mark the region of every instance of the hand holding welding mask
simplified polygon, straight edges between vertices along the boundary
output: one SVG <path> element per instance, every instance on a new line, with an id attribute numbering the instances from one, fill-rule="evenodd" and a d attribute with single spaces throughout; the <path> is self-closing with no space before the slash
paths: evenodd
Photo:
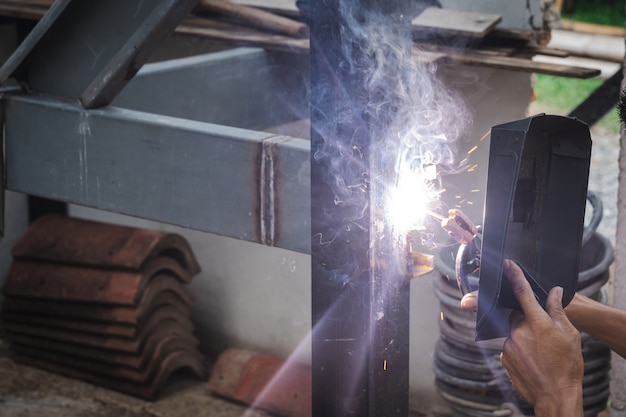
<path id="1" fill-rule="evenodd" d="M 513 261 L 505 260 L 503 266 L 504 272 L 524 313 L 514 311 L 511 316 L 511 335 L 506 339 L 501 356 L 501 361 L 508 373 L 514 387 L 528 402 L 534 405 L 536 417 L 555 416 L 583 416 L 582 393 L 582 385 L 584 366 L 581 349 L 580 334 L 568 319 L 562 306 L 562 287 L 553 287 L 548 296 L 545 310 L 538 303 L 529 284 L 520 268 Z"/>

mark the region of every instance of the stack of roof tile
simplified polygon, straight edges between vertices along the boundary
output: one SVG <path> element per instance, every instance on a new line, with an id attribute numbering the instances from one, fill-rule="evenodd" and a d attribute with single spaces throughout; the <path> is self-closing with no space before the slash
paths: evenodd
<path id="1" fill-rule="evenodd" d="M 199 351 L 191 315 L 192 298 L 185 286 L 200 269 L 187 241 L 181 235 L 83 220 L 57 215 L 46 215 L 34 222 L 13 250 L 13 261 L 3 287 L 2 319 L 6 337 L 11 343 L 11 350 L 19 361 L 146 399 L 154 399 L 171 374 L 182 368 L 188 368 L 201 379 L 206 378 L 206 362 Z"/>

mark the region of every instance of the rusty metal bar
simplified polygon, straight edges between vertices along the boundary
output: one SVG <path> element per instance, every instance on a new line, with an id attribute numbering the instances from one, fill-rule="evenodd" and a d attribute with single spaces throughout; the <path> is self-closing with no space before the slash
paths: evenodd
<path id="1" fill-rule="evenodd" d="M 333 0 L 322 2 L 311 2 L 311 189 L 312 319 L 313 327 L 312 346 L 313 416 L 408 416 L 408 343 L 409 331 L 408 284 L 394 266 L 386 240 L 373 225 L 380 225 L 380 203 L 384 186 L 378 186 L 376 182 L 387 167 L 379 160 L 374 143 L 387 126 L 385 118 L 373 117 L 369 107 L 376 92 L 368 90 L 365 79 L 369 38 L 365 27 L 353 27 L 353 23 L 366 21 L 374 14 L 386 25 L 396 25 L 397 45 L 410 47 L 410 23 L 405 1 L 370 1 Z"/>

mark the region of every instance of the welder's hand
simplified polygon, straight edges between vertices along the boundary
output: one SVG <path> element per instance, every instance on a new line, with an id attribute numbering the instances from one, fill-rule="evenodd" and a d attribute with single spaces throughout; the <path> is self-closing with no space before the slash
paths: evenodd
<path id="1" fill-rule="evenodd" d="M 478 299 L 478 291 L 474 291 L 469 293 L 468 293 L 463 296 L 460 303 L 463 310 L 474 311 L 477 309 Z"/>
<path id="2" fill-rule="evenodd" d="M 519 267 L 513 261 L 505 260 L 503 267 L 506 276 L 524 313 L 513 312 L 511 316 L 511 334 L 504 344 L 501 360 L 510 377 L 514 387 L 528 402 L 534 405 L 536 417 L 557 416 L 582 416 L 582 382 L 584 370 L 580 339 L 580 334 L 569 321 L 562 306 L 563 289 L 555 286 L 548 295 L 545 311 L 536 300 L 530 285 Z"/>

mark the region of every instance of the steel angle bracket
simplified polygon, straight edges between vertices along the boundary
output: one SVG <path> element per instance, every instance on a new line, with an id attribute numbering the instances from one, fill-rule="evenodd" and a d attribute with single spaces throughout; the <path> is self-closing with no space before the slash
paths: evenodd
<path id="1" fill-rule="evenodd" d="M 0 86 L 12 77 L 30 92 L 34 92 L 79 99 L 84 108 L 94 108 L 108 105 L 148 59 L 159 44 L 172 32 L 178 24 L 197 4 L 199 0 L 57 0 L 53 4 L 0 70 Z"/>
<path id="2" fill-rule="evenodd" d="M 495 126 L 491 130 L 491 137 L 485 207 L 484 211 L 481 260 L 479 279 L 479 297 L 476 324 L 476 341 L 506 336 L 510 333 L 509 317 L 511 310 L 521 310 L 502 272 L 503 259 L 511 259 L 520 265 L 532 287 L 538 301 L 544 307 L 549 290 L 556 285 L 564 288 L 563 305 L 567 305 L 574 296 L 578 282 L 579 262 L 583 232 L 591 148 L 591 140 L 588 125 L 574 118 L 543 114 Z"/>

